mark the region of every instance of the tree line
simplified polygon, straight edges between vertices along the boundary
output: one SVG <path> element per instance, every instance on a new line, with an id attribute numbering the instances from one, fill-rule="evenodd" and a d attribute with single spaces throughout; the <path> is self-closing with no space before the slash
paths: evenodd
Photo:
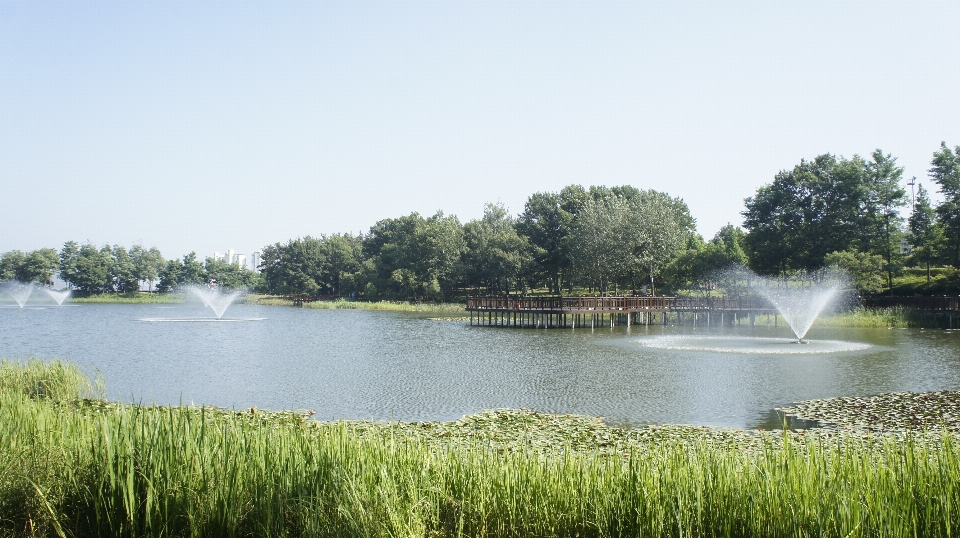
<path id="1" fill-rule="evenodd" d="M 892 286 L 892 276 L 906 266 L 925 266 L 928 271 L 933 264 L 960 267 L 960 145 L 952 149 L 942 142 L 939 150 L 933 153 L 928 175 L 945 199 L 933 208 L 928 190 L 919 184 L 908 218 L 901 217 L 900 209 L 909 206 L 911 201 L 903 184 L 903 170 L 892 156 L 877 149 L 868 159 L 855 155 L 849 159 L 825 154 L 778 173 L 771 184 L 760 187 L 755 196 L 745 199 L 743 248 L 749 267 L 760 274 L 781 275 L 799 271 L 809 272 L 836 265 L 853 274 L 860 290 L 875 293 Z"/>
<path id="2" fill-rule="evenodd" d="M 338 234 L 301 237 L 263 247 L 259 272 L 211 258 L 200 261 L 193 251 L 180 259 L 165 260 L 156 248 L 65 243 L 60 252 L 47 248 L 29 252 L 10 251 L 0 256 L 0 278 L 51 284 L 55 274 L 80 292 L 170 291 L 183 284 L 213 284 L 283 295 L 346 296 L 366 299 L 444 301 L 470 294 L 508 294 L 544 290 L 551 293 L 656 293 L 711 289 L 720 271 L 731 266 L 746 266 L 763 275 L 786 275 L 837 266 L 854 275 L 855 285 L 867 294 L 891 287 L 893 275 L 905 266 L 960 265 L 960 145 L 951 150 L 945 143 L 933 154 L 929 176 L 945 199 L 934 207 L 927 189 L 920 185 L 907 219 L 899 211 L 910 203 L 896 158 L 877 149 L 868 158 L 822 155 L 782 171 L 745 201 L 743 229 L 728 224 L 708 241 L 696 232 L 695 220 L 683 200 L 658 191 L 638 189 L 628 185 L 616 187 L 570 185 L 558 191 L 532 194 L 516 216 L 500 204 L 486 204 L 482 217 L 465 223 L 440 211 L 427 218 L 416 213 L 378 221 L 366 234 Z M 912 246 L 912 252 L 902 252 L 903 244 Z"/>
<path id="3" fill-rule="evenodd" d="M 219 284 L 230 288 L 243 287 L 254 289 L 261 286 L 260 275 L 251 270 L 210 257 L 201 263 L 192 252 L 181 259 L 166 260 L 158 249 L 134 245 L 129 250 L 119 245 L 97 247 L 90 243 L 81 245 L 73 241 L 67 241 L 59 252 L 51 248 L 44 248 L 25 253 L 15 250 L 0 255 L 0 280 L 15 280 L 49 286 L 54 285 L 54 277 L 58 276 L 73 289 L 85 294 L 100 293 L 133 293 L 145 288 L 150 291 L 170 291 L 183 284 Z"/>

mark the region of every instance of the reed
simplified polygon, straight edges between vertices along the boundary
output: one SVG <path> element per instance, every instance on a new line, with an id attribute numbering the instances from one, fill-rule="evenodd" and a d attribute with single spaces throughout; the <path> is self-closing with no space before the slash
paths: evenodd
<path id="1" fill-rule="evenodd" d="M 902 307 L 893 307 L 889 308 L 857 308 L 846 312 L 820 315 L 813 326 L 820 327 L 888 328 L 947 328 L 951 323 L 951 318 L 946 314 L 929 313 Z M 958 319 L 952 319 L 953 328 L 957 327 Z"/>
<path id="2" fill-rule="evenodd" d="M 894 439 L 853 437 L 836 442 L 771 437 L 750 449 L 720 446 L 700 441 L 639 443 L 612 457 L 557 444 L 552 451 L 529 449 L 498 452 L 481 441 L 456 445 L 405 436 L 401 428 L 385 427 L 375 435 L 347 423 L 316 423 L 292 414 L 229 412 L 210 408 L 136 406 L 49 397 L 36 398 L 8 383 L 0 393 L 0 523 L 0 536 L 771 536 L 951 536 L 960 530 L 960 447 L 952 435 Z"/>
<path id="3" fill-rule="evenodd" d="M 408 312 L 439 314 L 463 314 L 465 310 L 464 304 L 450 303 L 417 303 L 382 301 L 368 302 L 339 299 L 332 301 L 317 301 L 304 303 L 304 307 L 315 309 L 347 309 L 381 311 Z"/>
<path id="4" fill-rule="evenodd" d="M 155 293 L 139 292 L 137 293 L 114 293 L 94 294 L 83 296 L 73 296 L 67 300 L 73 303 L 102 304 L 177 304 L 185 302 L 185 296 L 181 293 Z"/>

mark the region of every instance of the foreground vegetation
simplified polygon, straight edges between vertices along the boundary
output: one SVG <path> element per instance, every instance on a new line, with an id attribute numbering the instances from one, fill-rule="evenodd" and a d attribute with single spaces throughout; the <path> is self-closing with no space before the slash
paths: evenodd
<path id="1" fill-rule="evenodd" d="M 732 436 L 725 445 L 701 428 L 651 430 L 607 452 L 613 430 L 595 426 L 570 430 L 562 418 L 533 414 L 489 416 L 433 426 L 314 422 L 292 413 L 232 412 L 206 408 L 120 405 L 89 398 L 90 382 L 68 363 L 37 363 L 0 365 L 0 515 L 0 536 L 823 536 L 950 536 L 960 529 L 960 446 L 954 436 L 894 438 L 862 436 L 800 438 L 789 434 L 755 435 L 748 446 Z M 584 434 L 543 438 L 534 432 L 558 430 Z M 517 439 L 507 451 L 497 439 Z"/>

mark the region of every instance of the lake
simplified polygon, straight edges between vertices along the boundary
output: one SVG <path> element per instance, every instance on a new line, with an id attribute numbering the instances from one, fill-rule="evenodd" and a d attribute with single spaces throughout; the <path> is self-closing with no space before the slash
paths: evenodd
<path id="1" fill-rule="evenodd" d="M 111 398 L 161 404 L 193 403 L 240 409 L 312 409 L 318 419 L 449 420 L 490 408 L 529 408 L 545 412 L 602 416 L 615 425 L 678 423 L 741 427 L 773 427 L 778 422 L 770 410 L 802 400 L 901 391 L 960 390 L 960 330 L 812 329 L 807 338 L 866 344 L 866 349 L 829 353 L 758 353 L 660 349 L 643 345 L 653 338 L 676 337 L 790 338 L 789 329 L 762 325 L 718 328 L 662 325 L 588 329 L 512 329 L 471 326 L 464 322 L 431 320 L 421 315 L 353 310 L 319 310 L 234 304 L 226 313 L 226 318 L 266 318 L 258 321 L 192 323 L 139 321 L 145 319 L 211 317 L 200 305 L 108 305 L 68 303 L 58 308 L 0 308 L 0 356 L 8 359 L 57 357 L 77 364 L 88 373 L 102 372 Z"/>

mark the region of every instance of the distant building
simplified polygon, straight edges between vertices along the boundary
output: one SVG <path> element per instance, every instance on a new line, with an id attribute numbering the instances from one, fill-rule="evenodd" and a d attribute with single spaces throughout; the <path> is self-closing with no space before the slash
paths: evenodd
<path id="1" fill-rule="evenodd" d="M 228 249 L 226 250 L 225 261 L 228 263 L 235 263 L 234 254 L 235 256 L 235 251 L 232 249 Z"/>
<path id="2" fill-rule="evenodd" d="M 215 261 L 219 261 L 223 260 L 224 257 L 223 256 L 220 252 L 214 252 L 213 257 L 213 258 Z"/>
<path id="3" fill-rule="evenodd" d="M 901 238 L 899 248 L 900 254 L 905 255 L 912 255 L 913 251 L 913 247 L 908 242 L 905 238 Z"/>
<path id="4" fill-rule="evenodd" d="M 235 264 L 242 268 L 246 268 L 246 262 L 247 258 L 245 254 L 236 254 L 235 257 Z"/>
<path id="5" fill-rule="evenodd" d="M 261 253 L 258 251 L 256 251 L 251 254 L 251 269 L 257 272 L 261 271 L 259 268 L 261 261 Z"/>

